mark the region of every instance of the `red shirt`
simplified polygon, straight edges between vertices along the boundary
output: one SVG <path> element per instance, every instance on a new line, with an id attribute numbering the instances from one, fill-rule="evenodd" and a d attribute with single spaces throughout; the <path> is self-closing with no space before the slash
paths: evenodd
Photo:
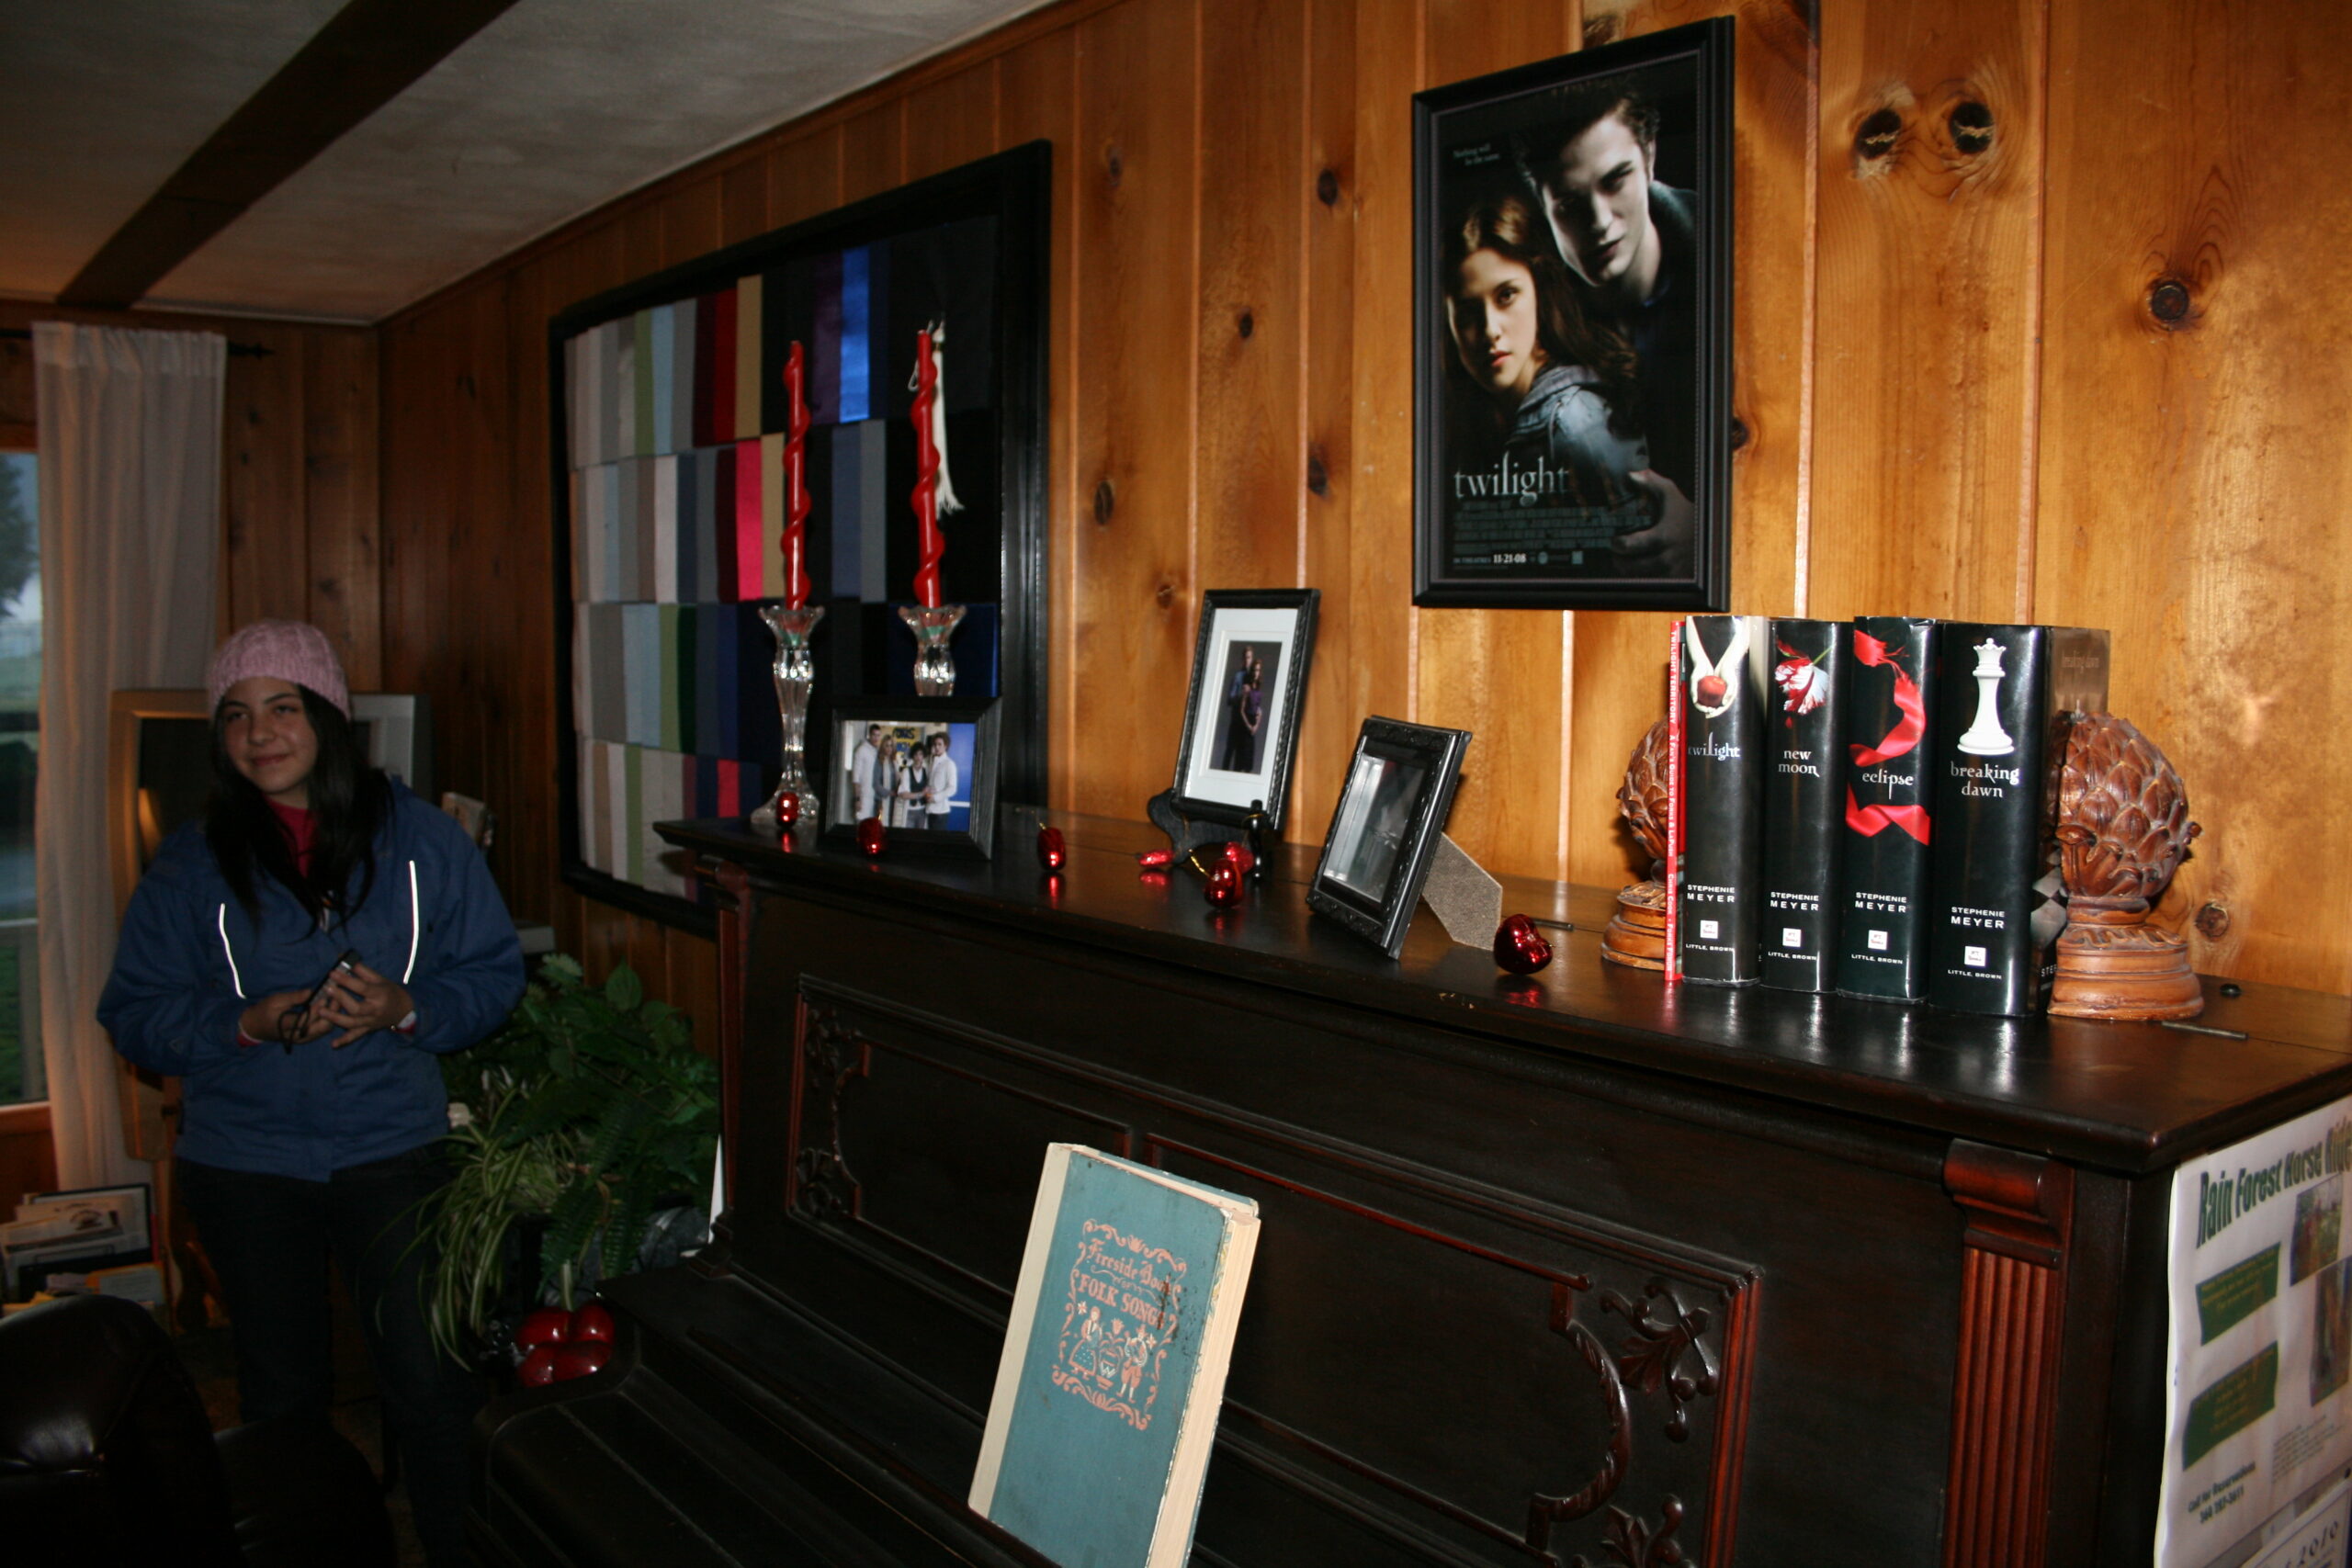
<path id="1" fill-rule="evenodd" d="M 298 874 L 307 879 L 311 874 L 314 857 L 317 829 L 315 815 L 308 808 L 285 807 L 273 800 L 267 803 L 287 836 Z"/>

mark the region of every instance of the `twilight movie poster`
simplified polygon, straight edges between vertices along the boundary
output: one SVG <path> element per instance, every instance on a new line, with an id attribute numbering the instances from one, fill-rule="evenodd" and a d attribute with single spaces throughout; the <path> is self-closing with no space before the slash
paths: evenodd
<path id="1" fill-rule="evenodd" d="M 1424 603 L 1516 603 L 1549 583 L 1595 604 L 1632 592 L 1720 592 L 1710 563 L 1720 561 L 1727 402 L 1722 370 L 1727 318 L 1725 116 L 1710 107 L 1705 39 L 1691 37 L 1678 49 L 1612 46 L 1423 95 L 1419 247 L 1420 428 L 1419 586 Z"/>

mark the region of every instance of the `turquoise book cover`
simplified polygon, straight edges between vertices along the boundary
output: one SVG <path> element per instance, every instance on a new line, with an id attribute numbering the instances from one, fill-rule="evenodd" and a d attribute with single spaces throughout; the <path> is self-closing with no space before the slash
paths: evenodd
<path id="1" fill-rule="evenodd" d="M 1049 1145 L 970 1501 L 974 1509 L 1068 1568 L 1173 1568 L 1186 1560 L 1259 1224 L 1254 1201 L 1076 1145 Z"/>

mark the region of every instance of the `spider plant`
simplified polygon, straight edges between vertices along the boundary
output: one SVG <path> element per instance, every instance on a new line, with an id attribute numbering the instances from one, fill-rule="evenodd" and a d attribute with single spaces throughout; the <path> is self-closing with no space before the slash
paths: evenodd
<path id="1" fill-rule="evenodd" d="M 506 1025 L 481 1045 L 443 1060 L 452 1102 L 451 1182 L 428 1203 L 424 1229 L 438 1249 L 425 1277 L 429 1317 L 437 1343 L 461 1359 L 469 1341 L 480 1343 L 506 1300 L 510 1235 L 543 1221 L 533 1295 L 571 1308 L 601 1272 L 620 1273 L 634 1266 L 654 1206 L 675 1197 L 707 1204 L 718 1123 L 716 1065 L 694 1049 L 690 1021 L 664 1003 L 646 998 L 637 975 L 623 964 L 600 986 L 587 985 L 578 961 L 557 953 L 547 958 Z"/>

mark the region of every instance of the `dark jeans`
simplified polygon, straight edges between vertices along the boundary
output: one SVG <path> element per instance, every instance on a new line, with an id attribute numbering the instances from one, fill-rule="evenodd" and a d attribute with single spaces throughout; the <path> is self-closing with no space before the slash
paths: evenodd
<path id="1" fill-rule="evenodd" d="M 387 1430 L 401 1457 L 417 1529 L 435 1568 L 466 1563 L 462 1519 L 469 1479 L 468 1438 L 470 1420 L 485 1396 L 478 1379 L 435 1350 L 419 1293 L 424 1253 L 412 1251 L 418 1201 L 442 1185 L 447 1172 L 436 1146 L 430 1145 L 400 1156 L 338 1170 L 325 1183 L 179 1162 L 180 1190 L 221 1283 L 232 1324 L 242 1416 L 249 1422 L 296 1413 L 325 1420 L 334 1393 L 327 1264 L 331 1254 L 356 1308 L 376 1374 Z"/>

